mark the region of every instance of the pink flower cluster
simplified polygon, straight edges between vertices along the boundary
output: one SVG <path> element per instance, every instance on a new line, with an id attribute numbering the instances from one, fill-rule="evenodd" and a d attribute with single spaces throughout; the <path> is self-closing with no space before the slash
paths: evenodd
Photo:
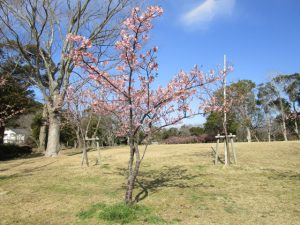
<path id="1" fill-rule="evenodd" d="M 80 48 L 84 49 L 87 48 L 91 48 L 92 46 L 92 42 L 88 39 L 82 36 L 77 35 L 67 34 L 66 39 L 68 40 L 66 41 L 77 43 L 81 43 Z"/>
<path id="2" fill-rule="evenodd" d="M 127 18 L 123 23 L 124 27 L 120 34 L 121 40 L 117 41 L 115 45 L 117 49 L 120 53 L 120 58 L 123 62 L 122 66 L 124 67 L 129 66 L 133 68 L 136 68 L 142 65 L 145 55 L 137 55 L 137 50 L 140 50 L 149 37 L 148 33 L 152 28 L 152 20 L 157 17 L 163 15 L 163 9 L 158 6 L 149 6 L 145 12 L 141 13 L 139 8 L 135 8 L 132 10 L 131 17 Z M 157 63 L 151 62 L 152 67 L 157 67 Z M 157 51 L 157 47 L 154 47 L 152 51 L 155 52 Z M 147 54 L 151 54 L 150 50 Z"/>
<path id="3" fill-rule="evenodd" d="M 111 73 L 103 69 L 103 65 L 98 63 L 93 55 L 86 51 L 85 47 L 89 49 L 90 45 L 85 44 L 87 40 L 81 37 L 69 35 L 67 40 L 77 43 L 78 47 L 73 50 L 68 57 L 71 57 L 76 65 L 81 67 L 98 86 L 98 90 L 105 93 L 105 97 L 101 94 L 90 93 L 92 100 L 91 106 L 98 114 L 110 113 L 120 121 L 119 135 L 129 136 L 134 137 L 141 129 L 146 135 L 165 126 L 177 123 L 186 117 L 198 114 L 190 108 L 191 101 L 196 98 L 205 109 L 212 108 L 209 103 L 211 103 L 212 89 L 210 85 L 221 79 L 220 75 L 213 72 L 205 73 L 195 66 L 192 71 L 188 73 L 183 71 L 179 72 L 165 87 L 160 86 L 154 89 L 154 84 L 159 65 L 156 61 L 156 54 L 158 50 L 156 46 L 145 51 L 143 47 L 148 39 L 150 30 L 152 29 L 152 20 L 163 13 L 162 7 L 156 6 L 149 6 L 145 12 L 141 12 L 139 8 L 134 8 L 129 18 L 124 21 L 124 27 L 120 34 L 120 39 L 116 42 L 115 46 L 120 58 L 120 62 Z"/>

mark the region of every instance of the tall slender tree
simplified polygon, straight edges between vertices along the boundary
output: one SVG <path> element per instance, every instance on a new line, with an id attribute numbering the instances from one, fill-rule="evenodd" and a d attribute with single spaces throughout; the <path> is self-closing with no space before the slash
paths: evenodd
<path id="1" fill-rule="evenodd" d="M 274 79 L 278 82 L 282 82 L 284 86 L 283 90 L 287 95 L 289 99 L 292 109 L 292 110 L 289 115 L 289 119 L 290 117 L 294 122 L 294 131 L 298 138 L 299 140 L 300 138 L 300 134 L 299 130 L 298 125 L 300 114 L 299 110 L 300 104 L 300 76 L 299 72 L 294 74 L 288 75 L 280 75 L 275 78 Z"/>
<path id="2" fill-rule="evenodd" d="M 272 114 L 272 108 L 273 103 L 275 100 L 275 94 L 274 96 L 275 91 L 271 83 L 265 83 L 258 85 L 257 90 L 258 90 L 257 97 L 257 102 L 258 106 L 261 106 L 265 115 L 265 120 L 267 128 L 267 131 L 268 141 L 271 142 L 271 134 Z"/>
<path id="3" fill-rule="evenodd" d="M 232 110 L 236 113 L 236 117 L 239 121 L 242 127 L 246 128 L 247 137 L 246 137 L 248 142 L 251 142 L 252 138 L 251 137 L 251 133 L 253 126 L 253 119 L 255 116 L 257 110 L 256 109 L 256 101 L 254 91 L 256 84 L 249 80 L 241 80 L 235 83 L 234 83 L 229 86 L 229 96 L 233 101 L 232 106 Z"/>

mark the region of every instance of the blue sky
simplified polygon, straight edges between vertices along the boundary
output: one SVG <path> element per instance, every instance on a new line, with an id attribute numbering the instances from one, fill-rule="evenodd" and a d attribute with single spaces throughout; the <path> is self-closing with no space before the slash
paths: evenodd
<path id="1" fill-rule="evenodd" d="M 159 76 L 167 78 L 176 73 L 181 69 L 188 70 L 195 64 L 203 65 L 204 69 L 214 68 L 223 63 L 223 54 L 227 54 L 229 60 L 234 66 L 234 72 L 230 74 L 230 78 L 233 82 L 239 79 L 251 79 L 258 83 L 266 81 L 270 74 L 279 73 L 294 73 L 300 70 L 300 0 L 294 0 L 175 0 L 166 0 L 162 2 L 158 1 L 156 2 L 164 7 L 165 14 L 156 20 L 155 26 L 151 34 L 152 43 L 159 46 L 158 59 L 160 67 Z"/>
<path id="2" fill-rule="evenodd" d="M 296 72 L 300 72 L 300 0 L 294 0 L 175 0 L 167 0 L 163 1 L 154 1 L 164 8 L 164 15 L 156 20 L 154 28 L 151 34 L 151 43 L 159 46 L 158 58 L 159 66 L 159 81 L 163 83 L 167 81 L 173 75 L 181 69 L 190 70 L 194 64 L 202 65 L 204 70 L 208 70 L 222 64 L 223 60 L 223 54 L 226 54 L 230 62 L 234 67 L 234 72 L 229 75 L 229 81 L 235 81 L 242 79 L 250 79 L 258 83 L 267 81 L 269 76 L 279 73 L 283 73 L 287 74 Z M 196 118 L 186 122 L 191 123 L 203 122 L 202 118 Z"/>

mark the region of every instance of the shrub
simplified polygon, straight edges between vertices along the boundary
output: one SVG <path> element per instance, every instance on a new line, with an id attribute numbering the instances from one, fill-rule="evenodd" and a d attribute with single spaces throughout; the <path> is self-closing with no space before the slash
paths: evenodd
<path id="1" fill-rule="evenodd" d="M 214 142 L 215 138 L 214 136 L 206 134 L 201 134 L 203 135 L 195 136 L 186 136 L 184 137 L 180 136 L 176 136 L 170 137 L 163 142 L 166 144 L 184 144 L 199 143 L 203 143 Z"/>
<path id="2" fill-rule="evenodd" d="M 214 135 L 205 134 L 201 134 L 203 135 L 197 136 L 198 143 L 210 143 L 215 141 L 216 140 Z"/>
<path id="3" fill-rule="evenodd" d="M 0 160 L 6 160 L 15 158 L 28 155 L 32 153 L 32 148 L 28 146 L 19 146 L 12 144 L 3 144 L 5 145 L 0 145 Z"/>

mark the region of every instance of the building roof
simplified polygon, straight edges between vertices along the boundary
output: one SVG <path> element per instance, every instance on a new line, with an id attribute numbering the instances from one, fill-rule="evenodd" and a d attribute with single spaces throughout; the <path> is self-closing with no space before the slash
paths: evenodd
<path id="1" fill-rule="evenodd" d="M 17 134 L 29 135 L 28 134 L 28 130 L 23 128 L 5 128 L 5 130 L 10 130 Z"/>

